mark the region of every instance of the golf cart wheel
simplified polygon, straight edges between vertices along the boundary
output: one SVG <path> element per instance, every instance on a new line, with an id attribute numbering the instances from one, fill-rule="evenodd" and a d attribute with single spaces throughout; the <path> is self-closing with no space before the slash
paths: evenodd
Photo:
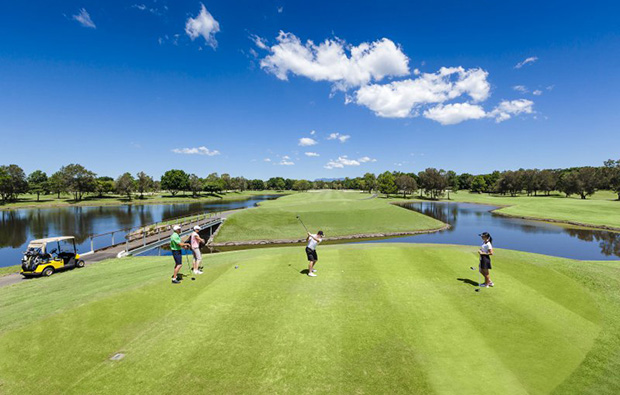
<path id="1" fill-rule="evenodd" d="M 42 276 L 47 277 L 51 276 L 54 272 L 54 268 L 50 266 L 47 266 L 42 272 Z"/>
<path id="2" fill-rule="evenodd" d="M 81 259 L 77 261 L 76 267 L 78 268 L 82 268 L 86 265 L 85 264 L 84 260 L 81 260 Z"/>

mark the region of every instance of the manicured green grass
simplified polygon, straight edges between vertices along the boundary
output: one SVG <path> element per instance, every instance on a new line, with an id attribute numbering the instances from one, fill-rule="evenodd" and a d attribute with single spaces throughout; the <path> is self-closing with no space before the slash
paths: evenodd
<path id="1" fill-rule="evenodd" d="M 414 231 L 440 228 L 445 225 L 441 222 L 421 214 L 392 205 L 385 199 L 367 199 L 370 195 L 366 193 L 350 192 L 322 191 L 303 193 L 283 197 L 276 200 L 261 202 L 259 207 L 244 210 L 229 217 L 216 237 L 216 242 L 257 240 L 292 239 L 305 237 L 305 230 L 296 218 L 298 214 L 311 232 L 324 231 L 327 237 L 343 236 L 361 234 Z"/>
<path id="2" fill-rule="evenodd" d="M 478 203 L 502 206 L 509 206 L 497 210 L 498 213 L 515 216 L 529 217 L 539 219 L 549 219 L 579 224 L 620 228 L 620 201 L 614 200 L 618 197 L 610 191 L 600 191 L 593 196 L 585 200 L 575 196 L 567 198 L 563 195 L 543 196 L 520 196 L 516 197 L 470 193 L 466 191 L 461 191 L 451 194 L 451 200 L 456 201 Z"/>
<path id="3" fill-rule="evenodd" d="M 21 267 L 18 265 L 14 265 L 16 266 L 0 267 L 0 277 L 2 277 L 10 274 L 17 273 L 21 270 Z"/>
<path id="4" fill-rule="evenodd" d="M 112 194 L 101 197 L 95 196 L 86 196 L 81 202 L 74 202 L 72 195 L 62 195 L 59 200 L 56 195 L 40 195 L 40 201 L 36 202 L 36 195 L 28 194 L 20 195 L 18 202 L 3 204 L 0 203 L 0 210 L 14 209 L 35 207 L 39 208 L 43 207 L 88 206 L 125 205 L 158 204 L 186 203 L 203 202 L 211 202 L 244 200 L 257 195 L 270 194 L 283 194 L 283 192 L 273 191 L 245 191 L 243 192 L 230 192 L 214 195 L 202 194 L 196 197 L 192 197 L 191 194 L 179 194 L 172 196 L 166 193 L 149 195 L 144 195 L 144 199 L 140 199 L 138 194 L 132 200 L 128 200 L 125 196 L 116 195 Z"/>
<path id="5" fill-rule="evenodd" d="M 205 274 L 177 285 L 170 285 L 171 257 L 135 258 L 108 261 L 77 270 L 0 289 L 0 393 L 9 393 L 396 393 L 497 394 L 520 393 L 617 393 L 620 389 L 620 273 L 617 262 L 583 262 L 497 249 L 492 274 L 497 287 L 476 293 L 472 284 L 479 276 L 468 268 L 477 262 L 475 247 L 393 244 L 321 246 L 317 279 L 299 273 L 305 266 L 303 248 L 293 247 L 242 251 L 209 255 Z M 118 362 L 108 359 L 119 351 L 127 356 Z"/>

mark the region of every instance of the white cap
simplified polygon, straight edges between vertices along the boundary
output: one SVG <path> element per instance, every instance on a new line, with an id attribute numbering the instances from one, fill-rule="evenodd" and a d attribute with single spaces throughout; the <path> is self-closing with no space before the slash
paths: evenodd
<path id="1" fill-rule="evenodd" d="M 181 228 L 182 227 L 178 225 L 174 225 L 173 228 L 174 231 L 180 230 Z"/>
<path id="2" fill-rule="evenodd" d="M 201 230 L 200 226 L 197 225 L 192 228 L 196 231 L 200 231 Z"/>

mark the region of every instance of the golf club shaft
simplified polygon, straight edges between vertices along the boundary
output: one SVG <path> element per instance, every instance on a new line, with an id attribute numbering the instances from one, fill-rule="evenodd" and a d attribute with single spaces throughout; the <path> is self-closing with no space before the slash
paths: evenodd
<path id="1" fill-rule="evenodd" d="M 299 216 L 297 216 L 297 218 L 302 225 L 306 231 L 307 232 L 309 232 L 307 228 Z"/>

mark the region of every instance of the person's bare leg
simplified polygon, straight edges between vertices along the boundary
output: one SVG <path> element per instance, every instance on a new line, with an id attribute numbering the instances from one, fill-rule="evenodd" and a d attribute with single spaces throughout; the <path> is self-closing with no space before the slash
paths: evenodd
<path id="1" fill-rule="evenodd" d="M 177 279 L 178 273 L 179 272 L 182 265 L 176 265 L 174 269 L 173 279 Z"/>
<path id="2" fill-rule="evenodd" d="M 490 280 L 489 270 L 487 269 L 483 269 L 481 272 L 484 277 L 486 286 L 487 285 L 490 284 L 491 281 Z"/>
<path id="3" fill-rule="evenodd" d="M 309 261 L 308 270 L 309 275 L 311 272 L 312 274 L 312 271 L 314 267 L 315 261 Z"/>

